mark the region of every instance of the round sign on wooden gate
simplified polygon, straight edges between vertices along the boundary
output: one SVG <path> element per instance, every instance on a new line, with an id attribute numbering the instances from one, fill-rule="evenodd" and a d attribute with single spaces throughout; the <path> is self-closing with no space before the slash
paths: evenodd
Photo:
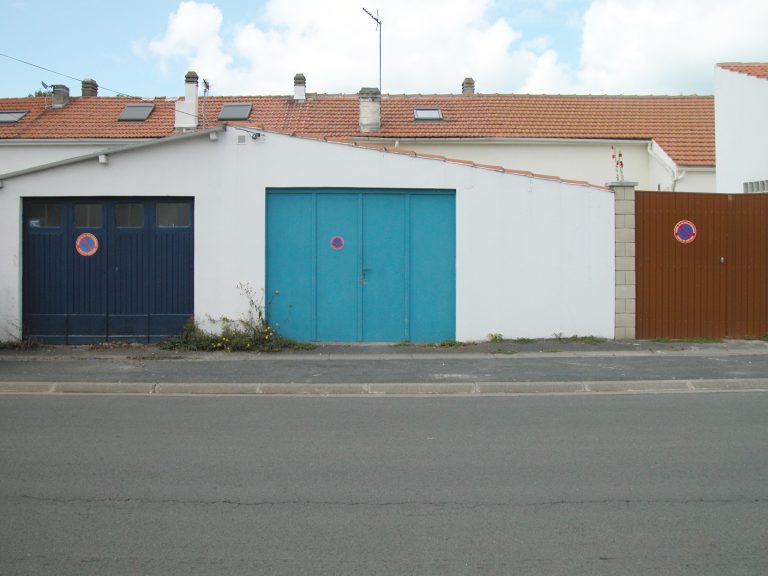
<path id="1" fill-rule="evenodd" d="M 83 233 L 78 236 L 75 241 L 75 246 L 76 250 L 80 255 L 88 257 L 89 256 L 93 256 L 98 250 L 99 246 L 99 242 L 96 236 L 90 233 Z"/>
<path id="2" fill-rule="evenodd" d="M 693 242 L 696 238 L 697 232 L 696 226 L 691 221 L 685 220 L 681 220 L 674 226 L 674 235 L 677 241 L 681 243 L 686 244 Z"/>

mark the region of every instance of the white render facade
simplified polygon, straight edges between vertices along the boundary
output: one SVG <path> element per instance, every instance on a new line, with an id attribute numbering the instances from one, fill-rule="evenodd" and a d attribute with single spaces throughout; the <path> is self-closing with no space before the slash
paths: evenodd
<path id="1" fill-rule="evenodd" d="M 455 163 L 267 133 L 257 136 L 230 127 L 199 132 L 137 146 L 99 158 L 97 154 L 50 168 L 0 176 L 0 338 L 21 338 L 23 254 L 22 249 L 22 207 L 25 198 L 64 197 L 194 197 L 194 314 L 199 321 L 222 316 L 237 317 L 245 311 L 246 302 L 239 293 L 238 284 L 247 283 L 259 291 L 266 287 L 265 222 L 266 190 L 283 188 L 394 189 L 439 189 L 455 191 L 456 235 L 455 262 L 455 332 L 457 341 L 485 340 L 488 334 L 503 334 L 505 338 L 548 337 L 555 333 L 614 337 L 615 302 L 614 197 L 610 189 L 506 173 Z M 222 249 L 221 238 L 227 238 L 226 249 Z M 614 180 L 609 169 L 606 180 Z"/>
<path id="2" fill-rule="evenodd" d="M 130 144 L 140 142 L 136 140 L 111 139 L 106 141 L 102 139 L 12 139 L 6 140 L 0 139 L 0 174 L 5 174 L 73 158 L 109 148 L 117 148 Z"/>
<path id="3" fill-rule="evenodd" d="M 611 156 L 611 145 L 623 154 L 624 166 L 623 179 L 638 183 L 638 190 L 658 191 L 715 192 L 715 167 L 679 167 L 655 141 L 615 140 L 557 139 L 438 139 L 415 138 L 395 140 L 372 140 L 387 145 L 418 152 L 471 160 L 477 163 L 498 165 L 545 175 L 552 174 L 569 179 L 578 180 L 600 185 L 620 179 Z"/>
<path id="4" fill-rule="evenodd" d="M 765 191 L 768 184 L 768 113 L 768 80 L 722 68 L 718 66 L 715 70 L 715 117 L 717 172 L 717 191 L 725 193 L 759 192 Z M 764 182 L 762 189 L 750 189 L 745 190 L 745 184 Z"/>

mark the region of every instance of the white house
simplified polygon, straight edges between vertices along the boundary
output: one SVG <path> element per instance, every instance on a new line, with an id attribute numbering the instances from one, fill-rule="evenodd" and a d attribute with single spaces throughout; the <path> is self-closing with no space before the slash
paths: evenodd
<path id="1" fill-rule="evenodd" d="M 312 340 L 382 341 L 454 339 L 475 341 L 495 332 L 511 338 L 575 334 L 614 335 L 614 196 L 610 188 L 508 172 L 502 168 L 297 137 L 234 126 L 218 126 L 4 174 L 0 182 L 0 337 L 30 336 L 71 343 L 110 339 L 156 340 L 178 330 L 186 317 L 237 317 L 246 307 L 237 285 L 244 282 L 261 292 L 286 335 Z"/>
<path id="2" fill-rule="evenodd" d="M 768 63 L 721 63 L 715 67 L 715 110 L 717 170 L 717 191 L 731 193 L 768 191 L 768 95 Z"/>
<path id="3" fill-rule="evenodd" d="M 0 99 L 0 174 L 111 147 L 118 147 L 145 140 L 164 138 L 180 132 L 213 127 L 224 121 L 242 126 L 310 137 L 350 139 L 456 158 L 600 184 L 617 179 L 610 146 L 623 153 L 625 179 L 638 182 L 641 190 L 715 191 L 714 103 L 712 96 L 580 96 L 488 94 L 476 93 L 473 80 L 465 79 L 461 94 L 423 95 L 380 95 L 376 89 L 363 89 L 357 94 L 308 94 L 304 75 L 295 76 L 292 96 L 199 96 L 196 73 L 190 71 L 185 78 L 184 97 L 147 99 L 98 96 L 98 88 L 91 79 L 83 83 L 83 96 L 70 98 L 67 86 L 56 86 L 53 94 L 46 98 Z"/>

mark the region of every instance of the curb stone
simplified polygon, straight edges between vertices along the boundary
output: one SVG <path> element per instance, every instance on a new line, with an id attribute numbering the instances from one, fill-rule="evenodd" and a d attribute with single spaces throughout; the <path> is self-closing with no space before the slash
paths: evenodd
<path id="1" fill-rule="evenodd" d="M 442 383 L 355 383 L 349 384 L 281 383 L 188 383 L 66 382 L 0 382 L 0 394 L 125 394 L 148 395 L 251 395 L 270 396 L 274 395 L 355 396 L 414 396 L 443 395 L 477 396 L 486 395 L 550 394 L 659 393 L 721 391 L 768 391 L 768 378 L 762 379 L 663 380 L 621 381 L 563 382 L 476 382 Z"/>

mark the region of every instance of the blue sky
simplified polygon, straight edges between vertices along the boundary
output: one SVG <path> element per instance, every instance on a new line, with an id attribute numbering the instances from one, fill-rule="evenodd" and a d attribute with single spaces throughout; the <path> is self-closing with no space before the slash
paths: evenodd
<path id="1" fill-rule="evenodd" d="M 181 96 L 185 71 L 192 69 L 212 83 L 212 94 L 290 94 L 294 73 L 305 73 L 308 92 L 353 92 L 364 86 L 378 86 L 378 38 L 374 23 L 360 10 L 364 6 L 379 13 L 383 23 L 383 91 L 393 93 L 458 93 L 464 76 L 474 76 L 478 92 L 673 94 L 711 94 L 714 63 L 724 61 L 768 61 L 764 27 L 768 19 L 768 2 L 757 0 L 417 0 L 260 0 L 256 1 L 212 0 L 205 2 L 162 0 L 130 2 L 1 0 L 0 53 L 78 78 L 92 77 L 101 85 L 101 95 L 113 95 L 105 89 L 142 96 Z M 77 96 L 80 82 L 0 56 L 0 97 L 23 96 L 40 88 L 40 82 L 68 84 Z"/>

